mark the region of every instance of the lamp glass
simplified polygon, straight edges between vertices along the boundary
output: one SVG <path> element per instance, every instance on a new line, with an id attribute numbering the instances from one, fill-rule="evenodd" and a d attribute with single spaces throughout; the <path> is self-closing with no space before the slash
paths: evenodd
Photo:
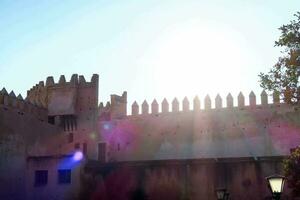
<path id="1" fill-rule="evenodd" d="M 284 181 L 285 182 L 283 177 L 271 177 L 273 178 L 269 178 L 269 183 L 273 194 L 274 193 L 281 193 L 284 185 Z"/>
<path id="2" fill-rule="evenodd" d="M 219 200 L 223 200 L 226 192 L 226 189 L 218 189 L 216 190 L 217 198 L 218 200 L 221 199 Z"/>

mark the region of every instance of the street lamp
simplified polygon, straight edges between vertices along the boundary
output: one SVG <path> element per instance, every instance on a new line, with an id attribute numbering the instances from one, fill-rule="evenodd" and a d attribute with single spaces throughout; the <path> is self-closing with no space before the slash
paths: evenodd
<path id="1" fill-rule="evenodd" d="M 280 198 L 280 196 L 283 190 L 284 185 L 286 178 L 284 176 L 278 175 L 271 175 L 273 176 L 266 177 L 266 178 L 268 182 L 269 187 L 272 193 L 272 195 L 275 200 L 279 200 Z"/>
<path id="2" fill-rule="evenodd" d="M 228 200 L 229 196 L 229 194 L 225 188 L 220 188 L 216 189 L 216 192 L 217 200 Z"/>

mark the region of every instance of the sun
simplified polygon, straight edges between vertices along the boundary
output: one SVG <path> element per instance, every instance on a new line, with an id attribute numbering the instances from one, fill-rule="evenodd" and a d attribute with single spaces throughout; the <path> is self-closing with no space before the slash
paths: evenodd
<path id="1" fill-rule="evenodd" d="M 172 96 L 182 98 L 186 96 L 203 95 L 207 94 L 226 93 L 232 88 L 236 86 L 239 81 L 239 74 L 243 73 L 241 67 L 251 54 L 248 50 L 245 44 L 245 39 L 236 31 L 229 27 L 211 22 L 207 23 L 196 21 L 191 21 L 183 23 L 176 24 L 165 29 L 163 33 L 156 39 L 148 50 L 147 54 L 144 59 L 154 71 L 153 81 L 156 85 L 158 95 Z"/>

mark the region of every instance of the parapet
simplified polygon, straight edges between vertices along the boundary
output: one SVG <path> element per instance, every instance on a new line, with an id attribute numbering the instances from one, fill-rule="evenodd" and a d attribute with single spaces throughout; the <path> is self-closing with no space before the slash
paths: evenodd
<path id="1" fill-rule="evenodd" d="M 285 102 L 280 103 L 280 97 L 279 93 L 275 91 L 272 95 L 269 95 L 273 97 L 273 102 L 269 103 L 268 99 L 268 94 L 264 89 L 260 95 L 261 104 L 257 104 L 255 92 L 251 91 L 248 96 L 249 101 L 249 105 L 245 105 L 245 95 L 241 92 L 238 94 L 237 99 L 236 106 L 234 106 L 234 100 L 230 92 L 226 97 L 226 103 L 224 103 L 222 98 L 218 93 L 214 100 L 214 109 L 212 106 L 212 101 L 209 95 L 206 95 L 204 99 L 204 108 L 200 108 L 200 101 L 197 95 L 193 100 L 193 110 L 190 109 L 190 103 L 187 97 L 184 98 L 182 102 L 182 110 L 179 110 L 180 104 L 177 98 L 174 98 L 171 103 L 171 111 L 169 111 L 169 104 L 166 98 L 164 98 L 161 104 L 161 114 L 169 113 L 173 113 L 195 111 L 202 111 L 200 110 L 206 111 L 210 110 L 231 109 L 241 109 L 239 110 L 246 109 L 267 108 L 271 106 L 279 106 Z M 155 99 L 151 104 L 151 113 L 149 111 L 148 102 L 145 100 L 142 105 L 142 113 L 140 113 L 139 105 L 136 101 L 132 104 L 131 111 L 132 109 L 131 115 L 134 116 L 145 115 L 150 114 L 159 114 L 159 105 Z"/>
<path id="2" fill-rule="evenodd" d="M 105 107 L 102 101 L 99 105 L 99 116 L 100 120 L 120 119 L 127 115 L 127 93 L 125 90 L 121 96 L 114 94 L 111 95 L 111 101 L 106 103 L 106 105 Z M 138 113 L 140 111 L 134 111 Z"/>
<path id="3" fill-rule="evenodd" d="M 99 78 L 98 74 L 93 74 L 92 78 L 88 83 L 82 75 L 78 76 L 77 74 L 72 74 L 70 81 L 66 81 L 65 75 L 61 75 L 57 83 L 52 76 L 47 77 L 45 85 L 43 80 L 37 84 L 27 91 L 27 95 L 26 99 L 33 104 L 38 104 L 45 108 L 50 109 L 49 112 L 51 114 L 56 113 L 55 108 L 53 112 L 52 106 L 56 107 L 55 99 L 57 95 L 61 99 L 62 95 L 65 98 L 71 98 L 68 102 L 76 102 L 75 98 L 77 93 L 77 88 L 96 88 L 97 91 Z M 51 109 L 49 108 L 49 104 L 51 104 Z M 71 111 L 74 112 L 75 108 Z M 65 105 L 60 105 L 63 106 Z"/>
<path id="4" fill-rule="evenodd" d="M 98 84 L 99 79 L 99 75 L 94 73 L 90 81 L 91 82 L 88 82 L 86 81 L 84 76 L 83 75 L 73 74 L 69 82 L 67 82 L 65 76 L 63 75 L 61 75 L 58 81 L 59 82 L 55 82 L 53 76 L 48 76 L 46 79 L 46 84 L 44 84 L 44 81 L 40 81 L 39 84 L 37 84 L 31 88 L 28 92 L 31 93 L 33 89 L 34 90 L 45 87 L 62 87 L 69 86 L 73 87 L 80 86 L 86 87 L 87 86 L 93 86 L 97 84 Z"/>
<path id="5" fill-rule="evenodd" d="M 41 120 L 47 121 L 48 111 L 42 105 L 37 103 L 33 103 L 27 100 L 24 100 L 21 94 L 20 93 L 17 97 L 14 92 L 15 91 L 11 91 L 8 95 L 8 93 L 4 87 L 0 92 L 0 105 L 2 105 L 5 111 L 6 110 L 10 109 L 14 109 L 18 110 L 18 113 L 23 115 L 25 113 L 31 114 Z"/>

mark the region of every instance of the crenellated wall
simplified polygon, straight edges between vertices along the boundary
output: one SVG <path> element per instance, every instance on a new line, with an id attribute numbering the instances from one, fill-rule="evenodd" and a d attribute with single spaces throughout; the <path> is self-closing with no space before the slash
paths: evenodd
<path id="1" fill-rule="evenodd" d="M 41 81 L 31 89 L 27 91 L 27 100 L 32 103 L 40 105 L 48 110 L 49 121 L 58 125 L 62 127 L 66 131 L 75 131 L 79 130 L 84 131 L 89 131 L 91 127 L 95 128 L 95 122 L 97 118 L 98 108 L 98 86 L 99 76 L 94 73 L 90 81 L 86 81 L 85 77 L 81 75 L 73 74 L 71 77 L 70 81 L 66 81 L 65 75 L 61 75 L 57 83 L 52 76 L 47 77 L 45 85 L 43 81 Z"/>
<path id="2" fill-rule="evenodd" d="M 187 97 L 184 98 L 182 102 L 182 110 L 180 110 L 180 103 L 177 98 L 174 98 L 170 105 L 166 98 L 164 98 L 161 104 L 161 113 L 175 113 L 183 111 L 183 112 L 194 111 L 215 109 L 216 110 L 227 108 L 229 109 L 234 108 L 235 101 L 230 92 L 226 97 L 226 104 L 218 93 L 214 100 L 214 108 L 213 105 L 212 100 L 210 96 L 206 95 L 203 102 L 204 107 L 202 108 L 199 106 L 201 105 L 198 95 L 193 100 L 193 107 L 190 106 L 190 103 Z M 279 92 L 274 92 L 272 96 L 272 102 L 269 102 L 268 95 L 264 89 L 260 95 L 261 104 L 257 104 L 256 96 L 252 90 L 248 96 L 249 101 L 249 105 L 245 105 L 245 97 L 242 92 L 239 93 L 236 100 L 236 107 L 240 109 L 246 109 L 250 108 L 251 109 L 259 107 L 259 108 L 266 107 L 274 105 L 275 106 L 280 104 L 279 97 Z M 131 115 L 133 116 L 149 114 L 159 114 L 159 105 L 155 98 L 151 104 L 151 113 L 149 109 L 149 105 L 147 101 L 143 101 L 141 109 L 136 101 L 132 104 L 131 109 Z"/>
<path id="3" fill-rule="evenodd" d="M 34 165 L 27 165 L 33 168 L 29 170 L 31 188 L 29 193 L 36 189 L 32 187 L 33 173 L 39 167 L 39 157 L 46 157 L 50 155 L 68 155 L 79 149 L 83 151 L 86 159 L 93 159 L 100 163 L 106 160 L 110 164 L 123 161 L 146 162 L 150 161 L 167 162 L 174 159 L 184 162 L 188 160 L 212 160 L 217 162 L 221 159 L 238 159 L 247 158 L 254 161 L 247 168 L 251 169 L 256 166 L 256 161 L 263 157 L 281 157 L 289 154 L 290 149 L 300 145 L 300 105 L 292 105 L 282 102 L 278 91 L 272 94 L 273 99 L 270 103 L 268 94 L 264 91 L 257 97 L 253 91 L 247 96 L 240 92 L 236 99 L 229 93 L 224 100 L 219 94 L 213 99 L 207 94 L 202 100 L 197 96 L 190 101 L 186 96 L 182 101 L 176 98 L 170 102 L 165 98 L 159 104 L 155 98 L 150 104 L 145 100 L 140 105 L 135 101 L 131 107 L 131 116 L 127 112 L 127 91 L 120 95 L 113 94 L 110 101 L 105 104 L 101 102 L 98 107 L 98 75 L 94 74 L 89 82 L 84 77 L 73 74 L 70 81 L 66 81 L 65 76 L 60 76 L 59 81 L 55 82 L 53 77 L 48 77 L 45 83 L 41 81 L 27 92 L 25 101 L 21 95 L 16 96 L 13 91 L 8 94 L 4 87 L 0 93 L 0 142 L 8 144 L 0 146 L 1 161 L 7 163 L 2 166 L 0 176 L 5 178 L 4 184 L 9 192 L 3 195 L 9 196 L 18 189 L 8 188 L 20 179 L 19 189 L 26 184 L 24 173 L 26 158 L 32 156 L 37 158 Z M 44 160 L 43 168 L 49 167 L 54 174 L 57 168 L 52 161 Z M 194 180 L 194 175 L 190 176 L 191 183 L 197 182 L 205 177 L 206 170 L 199 172 L 198 180 Z M 190 194 L 196 199 L 206 191 L 202 191 L 198 194 Z M 17 178 L 10 182 L 9 177 L 17 173 Z M 7 167 L 16 162 L 15 167 L 7 171 Z M 239 178 L 234 176 L 232 180 L 234 186 Z M 197 169 L 203 165 L 194 165 L 197 174 Z M 241 163 L 237 163 L 236 167 L 243 167 Z M 51 184 L 55 184 L 55 180 L 51 178 Z M 216 171 L 211 171 L 210 175 L 214 175 Z M 209 194 L 212 198 L 212 187 Z M 244 191 L 240 190 L 237 197 Z M 252 175 L 257 174 L 254 169 Z M 259 97 L 261 104 L 257 103 Z M 57 184 L 54 188 L 60 188 Z M 243 173 L 243 168 L 239 172 Z M 157 176 L 158 181 L 161 176 Z M 249 183 L 248 179 L 245 184 Z"/>
<path id="4" fill-rule="evenodd" d="M 234 107 L 234 101 L 231 94 L 227 95 L 226 102 L 227 107 L 224 107 L 224 103 L 219 95 L 215 98 L 215 108 L 212 109 L 210 97 L 207 95 L 204 101 L 204 109 L 200 109 L 200 102 L 198 97 L 194 97 L 192 110 L 188 98 L 184 98 L 182 105 L 182 111 L 179 110 L 179 101 L 175 98 L 170 106 L 165 98 L 161 104 L 161 112 L 158 112 L 159 105 L 155 99 L 151 105 L 151 114 L 148 103 L 144 101 L 140 110 L 139 105 L 135 101 L 132 106 L 132 114 L 121 119 L 114 119 L 106 120 L 100 118 L 98 128 L 102 140 L 107 143 L 107 161 L 126 161 L 149 160 L 180 159 L 213 158 L 236 157 L 283 156 L 288 155 L 290 149 L 300 145 L 300 113 L 298 105 L 291 105 L 284 103 L 280 103 L 278 95 L 274 95 L 273 103 L 269 103 L 267 94 L 264 90 L 261 94 L 261 104 L 256 104 L 256 96 L 252 91 L 249 95 L 249 105 L 245 105 L 245 98 L 241 92 L 238 96 L 237 103 L 237 107 Z"/>
<path id="5" fill-rule="evenodd" d="M 90 82 L 87 82 L 82 75 L 73 74 L 70 81 L 67 82 L 64 75 L 61 75 L 57 83 L 54 82 L 54 78 L 51 76 L 47 77 L 46 84 L 42 81 L 41 81 L 31 89 L 27 91 L 27 100 L 33 103 L 41 105 L 49 110 L 49 115 L 55 116 L 58 115 L 66 115 L 75 114 L 82 111 L 91 110 L 91 108 L 96 109 L 98 104 L 98 82 L 99 76 L 96 74 L 93 75 Z"/>
<path id="6" fill-rule="evenodd" d="M 127 93 L 125 90 L 121 96 L 115 94 L 111 95 L 111 101 L 106 103 L 106 105 L 104 106 L 102 101 L 99 105 L 99 119 L 102 120 L 121 119 L 127 116 Z"/>
<path id="7" fill-rule="evenodd" d="M 31 102 L 25 99 L 24 101 L 23 97 L 19 94 L 17 97 L 13 91 L 12 91 L 8 94 L 5 88 L 3 88 L 0 92 L 0 105 L 2 105 L 4 110 L 13 109 L 11 110 L 16 110 L 19 114 L 23 115 L 24 113 L 29 114 L 36 117 L 38 119 L 42 121 L 46 121 L 47 123 L 48 117 L 48 110 L 45 108 L 40 104 L 35 102 Z"/>
<path id="8" fill-rule="evenodd" d="M 0 105 L 0 188 L 1 186 L 0 195 L 0 199 L 25 199 L 27 181 L 25 177 L 26 169 L 27 156 L 31 154 L 38 155 L 46 155 L 54 151 L 59 152 L 60 149 L 58 147 L 62 144 L 60 138 L 61 134 L 60 129 L 56 126 L 48 123 L 47 118 L 47 110 L 44 108 L 40 108 L 22 99 L 20 95 L 16 98 L 12 91 L 8 96 L 3 89 L 0 95 L 1 102 Z"/>

